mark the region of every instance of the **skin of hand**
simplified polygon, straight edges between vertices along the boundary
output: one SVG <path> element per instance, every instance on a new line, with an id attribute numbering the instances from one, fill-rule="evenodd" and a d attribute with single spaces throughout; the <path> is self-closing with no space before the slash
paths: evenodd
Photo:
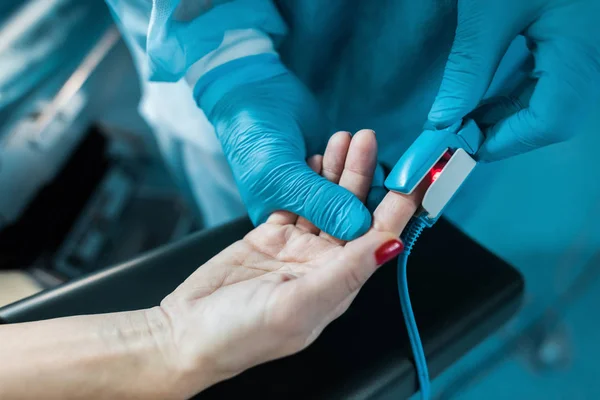
<path id="1" fill-rule="evenodd" d="M 600 105 L 600 25 L 597 20 L 600 13 L 600 0 L 458 0 L 458 17 L 456 34 L 446 66 L 440 89 L 428 117 L 428 128 L 445 128 L 465 117 L 474 110 L 473 117 L 486 131 L 487 139 L 477 156 L 484 161 L 493 161 L 529 151 L 539 147 L 566 140 L 579 131 L 588 118 Z M 509 45 L 520 34 L 524 35 L 536 61 L 531 78 L 509 96 L 488 100 L 477 109 Z"/>
<path id="2" fill-rule="evenodd" d="M 240 241 L 230 246 L 199 269 L 161 303 L 160 308 L 169 321 L 178 365 L 184 365 L 190 377 L 197 375 L 198 366 L 210 365 L 214 383 L 232 377 L 253 366 L 301 351 L 314 341 L 326 326 L 346 310 L 362 286 L 381 264 L 401 252 L 402 246 L 397 238 L 419 205 L 421 193 L 405 196 L 389 192 L 375 212 L 373 226 L 365 235 L 351 242 L 344 242 L 324 233 L 307 220 L 288 212 L 277 212 Z M 348 189 L 362 201 L 366 200 L 376 162 L 376 141 L 373 131 L 363 130 L 351 137 L 348 132 L 339 132 L 331 138 L 323 157 L 315 156 L 308 161 L 311 168 L 329 180 Z M 196 386 L 189 389 L 194 393 L 204 388 Z"/>
<path id="3" fill-rule="evenodd" d="M 109 314 L 69 317 L 0 327 L 0 399 L 105 399 L 127 398 L 150 399 L 185 399 L 218 382 L 238 374 L 255 365 L 296 353 L 311 344 L 327 325 L 346 310 L 363 285 L 379 266 L 400 253 L 403 247 L 397 238 L 421 202 L 422 190 L 410 196 L 388 193 L 373 214 L 373 225 L 365 235 L 350 242 L 341 241 L 323 232 L 307 220 L 289 212 L 277 212 L 241 240 L 228 247 L 196 271 L 158 306 L 151 309 Z M 331 137 L 324 156 L 315 156 L 308 160 L 310 167 L 329 181 L 344 187 L 364 202 L 367 198 L 376 162 L 376 141 L 373 131 L 363 130 L 352 137 L 346 132 L 340 132 Z"/>

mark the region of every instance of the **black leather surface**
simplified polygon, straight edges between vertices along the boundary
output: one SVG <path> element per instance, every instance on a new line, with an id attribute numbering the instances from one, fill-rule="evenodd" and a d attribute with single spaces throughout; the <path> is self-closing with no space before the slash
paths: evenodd
<path id="1" fill-rule="evenodd" d="M 320 338 L 308 349 L 296 355 L 254 368 L 237 377 L 217 385 L 198 396 L 199 399 L 256 398 L 298 399 L 337 398 L 406 398 L 416 391 L 416 378 L 399 304 L 395 275 L 395 264 L 391 263 L 382 267 L 362 290 L 349 311 L 328 327 Z M 424 342 L 431 375 L 435 377 L 508 319 L 518 308 L 523 290 L 523 279 L 517 271 L 478 245 L 447 222 L 440 220 L 434 227 L 423 234 L 409 260 L 409 284 L 416 317 Z M 244 219 L 209 231 L 203 232 L 134 260 L 0 309 L 0 320 L 10 323 L 89 313 L 119 311 L 154 306 L 200 265 L 229 244 L 242 237 L 251 227 L 250 221 Z"/>

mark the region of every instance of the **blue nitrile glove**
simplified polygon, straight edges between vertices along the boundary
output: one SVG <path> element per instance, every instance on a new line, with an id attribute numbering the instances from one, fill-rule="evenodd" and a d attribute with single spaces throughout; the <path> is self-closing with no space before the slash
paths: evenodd
<path id="1" fill-rule="evenodd" d="M 456 34 L 439 92 L 428 117 L 428 123 L 438 128 L 449 126 L 469 114 L 478 106 L 488 87 L 500 60 L 512 40 L 521 33 L 525 36 L 536 61 L 531 81 L 512 96 L 488 101 L 472 115 L 486 130 L 487 139 L 477 156 L 484 160 L 491 161 L 522 153 L 543 146 L 562 141 L 577 133 L 580 125 L 599 103 L 600 89 L 600 0 L 458 0 L 458 22 Z"/>
<path id="2" fill-rule="evenodd" d="M 254 224 L 262 223 L 275 210 L 287 210 L 304 217 L 326 232 L 340 239 L 351 240 L 366 232 L 371 224 L 371 215 L 366 207 L 349 191 L 328 181 L 311 170 L 305 161 L 307 156 L 321 152 L 328 137 L 321 122 L 316 102 L 303 84 L 282 66 L 276 55 L 262 54 L 232 61 L 219 67 L 203 76 L 195 87 L 195 97 L 215 128 L 231 167 L 238 187 Z M 270 78 L 262 79 L 267 74 Z"/>
<path id="3" fill-rule="evenodd" d="M 373 179 L 366 203 L 368 208 L 373 213 L 386 195 L 388 191 L 385 187 L 384 182 L 387 175 L 390 172 L 384 168 L 381 163 L 378 163 L 375 170 Z"/>

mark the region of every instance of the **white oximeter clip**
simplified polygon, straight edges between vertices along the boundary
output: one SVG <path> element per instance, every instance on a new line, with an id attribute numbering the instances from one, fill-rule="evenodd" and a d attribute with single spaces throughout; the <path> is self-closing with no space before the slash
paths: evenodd
<path id="1" fill-rule="evenodd" d="M 430 184 L 422 201 L 422 206 L 418 217 L 431 226 L 436 222 L 446 206 L 459 189 L 475 167 L 477 163 L 473 157 L 479 149 L 485 138 L 476 123 L 470 119 L 463 124 L 457 124 L 444 130 L 436 131 L 428 130 L 424 131 L 398 161 L 385 181 L 385 185 L 389 190 L 409 195 L 425 179 L 430 179 Z"/>
<path id="2" fill-rule="evenodd" d="M 446 206 L 457 192 L 478 163 L 463 149 L 459 148 L 454 153 L 438 174 L 437 170 L 432 177 L 432 181 L 423 198 L 422 203 L 422 208 L 426 218 L 433 223 L 437 220 Z"/>

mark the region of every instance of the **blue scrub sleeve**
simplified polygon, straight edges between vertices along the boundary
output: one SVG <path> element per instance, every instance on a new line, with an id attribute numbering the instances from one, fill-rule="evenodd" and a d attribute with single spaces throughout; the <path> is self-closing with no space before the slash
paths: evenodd
<path id="1" fill-rule="evenodd" d="M 286 27 L 272 0 L 155 0 L 150 15 L 147 43 L 147 53 L 150 71 L 150 79 L 154 81 L 177 81 L 183 78 L 192 65 L 220 46 L 226 32 L 246 29 L 260 31 L 276 41 L 286 34 Z"/>

